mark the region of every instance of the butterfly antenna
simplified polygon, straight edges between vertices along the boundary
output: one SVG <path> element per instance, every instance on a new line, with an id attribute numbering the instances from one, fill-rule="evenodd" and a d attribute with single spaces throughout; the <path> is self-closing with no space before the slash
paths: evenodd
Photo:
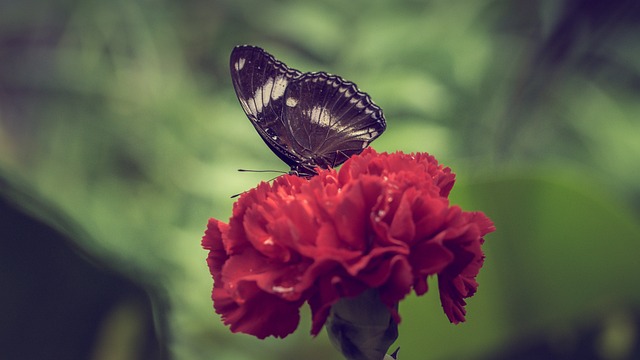
<path id="1" fill-rule="evenodd" d="M 277 170 L 261 170 L 243 169 L 238 169 L 239 172 L 252 172 L 261 173 L 274 172 L 282 174 L 269 179 L 268 182 L 270 182 L 282 175 L 286 174 L 288 173 L 283 171 Z M 230 198 L 235 198 L 247 192 L 248 191 L 245 191 L 231 196 Z"/>
<path id="2" fill-rule="evenodd" d="M 287 172 L 279 170 L 263 170 L 245 169 L 239 169 L 236 171 L 243 172 L 253 172 L 260 173 L 273 172 L 282 174 L 286 174 Z"/>

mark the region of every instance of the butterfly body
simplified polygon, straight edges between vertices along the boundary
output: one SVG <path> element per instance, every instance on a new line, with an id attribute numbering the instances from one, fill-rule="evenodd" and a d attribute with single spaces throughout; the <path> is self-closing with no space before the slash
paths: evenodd
<path id="1" fill-rule="evenodd" d="M 260 48 L 246 45 L 235 47 L 231 55 L 230 67 L 233 84 L 241 106 L 263 140 L 278 157 L 290 166 L 292 174 L 307 177 L 317 174 L 315 167 L 326 168 L 338 166 L 351 156 L 359 153 L 381 134 L 386 129 L 386 123 L 381 109 L 373 103 L 368 95 L 358 90 L 355 84 L 340 77 L 322 72 L 303 73 L 287 66 Z"/>

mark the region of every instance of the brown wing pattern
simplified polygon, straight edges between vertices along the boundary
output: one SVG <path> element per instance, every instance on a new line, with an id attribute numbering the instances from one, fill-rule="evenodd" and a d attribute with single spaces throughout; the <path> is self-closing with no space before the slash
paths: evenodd
<path id="1" fill-rule="evenodd" d="M 260 48 L 251 46 L 239 46 L 232 51 L 230 62 L 231 76 L 236 93 L 243 109 L 263 140 L 275 154 L 291 167 L 291 172 L 303 176 L 313 176 L 315 167 L 327 168 L 339 165 L 353 155 L 359 153 L 381 134 L 387 128 L 381 109 L 375 105 L 367 94 L 358 90 L 355 84 L 340 77 L 322 72 L 314 73 L 304 73 L 290 68 Z"/>

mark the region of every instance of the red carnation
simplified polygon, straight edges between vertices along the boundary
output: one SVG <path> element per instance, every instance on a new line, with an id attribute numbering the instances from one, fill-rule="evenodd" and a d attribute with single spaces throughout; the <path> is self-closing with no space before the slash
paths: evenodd
<path id="1" fill-rule="evenodd" d="M 294 331 L 299 321 L 299 308 L 305 302 L 309 303 L 312 313 L 312 334 L 316 335 L 325 323 L 332 305 L 342 298 L 357 296 L 369 289 L 377 289 L 381 300 L 390 310 L 397 323 L 400 319 L 395 306 L 413 289 L 419 296 L 427 292 L 427 276 L 437 275 L 443 309 L 452 323 L 464 321 L 464 299 L 473 295 L 477 287 L 475 280 L 483 260 L 481 245 L 486 234 L 494 230 L 493 224 L 484 214 L 477 212 L 464 212 L 459 207 L 450 205 L 447 197 L 454 183 L 454 175 L 428 154 L 377 153 L 371 148 L 345 162 L 340 171 L 318 169 L 318 175 L 309 180 L 289 175 L 278 177 L 272 184 L 264 183 L 242 195 L 234 205 L 233 214 L 228 224 L 211 218 L 201 245 L 210 252 L 207 261 L 214 280 L 212 296 L 215 309 L 234 332 L 243 332 L 262 338 L 269 336 L 283 337 Z"/>

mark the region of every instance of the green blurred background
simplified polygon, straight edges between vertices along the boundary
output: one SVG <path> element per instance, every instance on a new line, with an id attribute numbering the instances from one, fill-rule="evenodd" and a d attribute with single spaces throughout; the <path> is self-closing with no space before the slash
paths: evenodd
<path id="1" fill-rule="evenodd" d="M 287 339 L 262 341 L 229 332 L 213 312 L 210 300 L 211 281 L 200 242 L 208 217 L 229 218 L 233 201 L 230 196 L 250 188 L 271 175 L 235 172 L 237 168 L 288 170 L 258 137 L 239 105 L 229 78 L 228 57 L 233 46 L 246 43 L 261 46 L 291 66 L 303 71 L 328 71 L 354 81 L 383 108 L 389 128 L 372 146 L 379 151 L 428 151 L 458 174 L 451 201 L 468 210 L 482 210 L 495 221 L 498 230 L 486 239 L 486 258 L 477 295 L 469 300 L 467 323 L 451 326 L 440 309 L 436 283 L 425 297 L 412 296 L 401 304 L 400 359 L 496 359 L 579 358 L 640 359 L 640 289 L 638 285 L 640 237 L 640 2 L 587 0 L 317 1 L 199 1 L 0 0 L 0 193 L 3 197 L 0 264 L 1 303 L 0 351 L 11 358 L 180 359 L 339 359 L 323 334 L 313 340 L 309 335 L 308 308 L 299 330 Z"/>

